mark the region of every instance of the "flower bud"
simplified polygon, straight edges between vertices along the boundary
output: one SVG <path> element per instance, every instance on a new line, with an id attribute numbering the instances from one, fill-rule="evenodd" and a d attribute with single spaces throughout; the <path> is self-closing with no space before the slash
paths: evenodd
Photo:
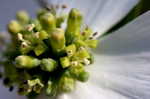
<path id="1" fill-rule="evenodd" d="M 76 47 L 75 44 L 72 44 L 68 46 L 65 48 L 65 50 L 68 56 L 72 56 L 76 51 Z"/>
<path id="2" fill-rule="evenodd" d="M 89 27 L 85 27 L 84 31 L 81 33 L 83 40 L 85 40 L 89 38 L 93 32 Z"/>
<path id="3" fill-rule="evenodd" d="M 58 29 L 54 29 L 51 34 L 50 41 L 51 46 L 54 52 L 58 52 L 62 51 L 65 47 L 65 41 L 64 30 L 57 28 Z"/>
<path id="4" fill-rule="evenodd" d="M 66 19 L 66 15 L 62 15 L 58 17 L 57 18 L 56 25 L 59 29 L 60 28 L 62 24 L 65 20 Z"/>
<path id="5" fill-rule="evenodd" d="M 37 18 L 40 19 L 40 17 L 48 12 L 47 10 L 43 9 L 39 9 L 37 12 Z"/>
<path id="6" fill-rule="evenodd" d="M 82 60 L 86 58 L 88 58 L 86 59 L 90 58 L 90 56 L 89 52 L 85 49 L 83 50 L 79 50 L 78 53 L 77 51 L 73 57 L 78 60 Z"/>
<path id="7" fill-rule="evenodd" d="M 48 95 L 50 95 L 52 92 L 52 81 L 49 80 L 47 84 L 46 93 Z"/>
<path id="8" fill-rule="evenodd" d="M 60 62 L 62 67 L 65 68 L 70 66 L 70 61 L 68 57 L 62 57 L 61 59 L 60 57 Z"/>
<path id="9" fill-rule="evenodd" d="M 49 58 L 47 59 L 42 59 L 41 64 L 41 69 L 45 71 L 51 72 L 55 70 L 57 66 L 57 62 L 54 60 Z"/>
<path id="10" fill-rule="evenodd" d="M 40 20 L 35 19 L 33 20 L 32 21 L 32 22 L 35 26 L 34 30 L 35 28 L 35 31 L 39 31 L 43 28 L 42 27 L 39 21 Z"/>
<path id="11" fill-rule="evenodd" d="M 40 60 L 37 59 L 33 57 L 24 55 L 23 55 L 16 57 L 16 59 L 15 60 L 17 68 L 27 68 L 28 69 L 36 67 L 40 64 Z"/>
<path id="12" fill-rule="evenodd" d="M 22 10 L 22 11 L 17 12 L 16 17 L 19 22 L 23 24 L 25 24 L 29 22 L 29 16 L 27 12 Z"/>
<path id="13" fill-rule="evenodd" d="M 89 73 L 84 71 L 82 72 L 80 72 L 78 78 L 77 79 L 82 82 L 86 82 L 89 78 Z"/>
<path id="14" fill-rule="evenodd" d="M 83 46 L 84 48 L 86 45 L 86 44 L 83 40 L 79 39 L 75 41 L 76 46 L 79 47 Z"/>
<path id="15" fill-rule="evenodd" d="M 98 43 L 98 40 L 87 40 L 85 41 L 88 47 L 92 48 L 96 48 Z"/>
<path id="16" fill-rule="evenodd" d="M 78 80 L 82 82 L 86 82 L 87 81 L 89 77 L 89 73 L 85 71 L 83 65 L 79 64 L 78 66 L 71 67 L 69 70 L 69 71 L 72 76 L 73 77 Z"/>
<path id="17" fill-rule="evenodd" d="M 21 44 L 21 45 L 19 49 L 22 54 L 27 54 L 29 52 L 34 48 L 26 42 L 24 40 Z"/>
<path id="18" fill-rule="evenodd" d="M 27 81 L 29 87 L 31 87 L 34 92 L 39 93 L 41 92 L 41 90 L 44 86 L 41 82 L 39 78 L 35 78 L 37 79 L 29 80 L 28 79 L 28 83 Z"/>
<path id="19" fill-rule="evenodd" d="M 42 54 L 46 51 L 47 47 L 45 44 L 46 43 L 39 43 L 34 49 L 34 51 L 37 57 L 38 56 Z"/>
<path id="20" fill-rule="evenodd" d="M 78 78 L 80 73 L 84 71 L 84 69 L 83 65 L 79 64 L 81 65 L 75 66 L 73 66 L 70 68 L 69 69 L 70 74 L 75 78 Z"/>
<path id="21" fill-rule="evenodd" d="M 47 32 L 43 30 L 39 32 L 39 39 L 44 40 L 44 39 L 48 39 L 49 36 Z"/>
<path id="22" fill-rule="evenodd" d="M 40 16 L 40 23 L 42 24 L 43 28 L 44 29 L 48 32 L 50 32 L 54 29 L 56 28 L 56 20 L 54 16 L 52 16 L 54 15 L 50 13 L 46 13 Z"/>
<path id="23" fill-rule="evenodd" d="M 74 8 L 70 11 L 68 20 L 67 25 L 66 34 L 65 35 L 67 40 L 67 44 L 70 44 L 74 39 L 76 37 L 80 36 L 80 33 L 82 21 L 82 16 L 79 10 L 78 10 Z"/>
<path id="24" fill-rule="evenodd" d="M 21 25 L 17 22 L 17 21 L 13 20 L 8 24 L 8 31 L 11 33 L 19 33 L 22 29 Z"/>
<path id="25" fill-rule="evenodd" d="M 74 90 L 75 86 L 75 80 L 73 78 L 67 77 L 65 77 L 65 76 L 61 78 L 59 84 L 59 89 L 63 92 L 72 92 L 70 91 Z"/>

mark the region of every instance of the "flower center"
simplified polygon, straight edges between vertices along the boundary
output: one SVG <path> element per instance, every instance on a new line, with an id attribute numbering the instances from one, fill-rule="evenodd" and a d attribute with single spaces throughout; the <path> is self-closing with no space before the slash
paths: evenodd
<path id="1" fill-rule="evenodd" d="M 12 37 L 12 42 L 10 43 L 11 49 L 9 45 L 6 51 L 4 66 L 5 70 L 5 75 L 9 80 L 8 86 L 17 85 L 19 89 L 18 92 L 22 95 L 29 95 L 33 93 L 40 94 L 42 89 L 46 92 L 47 95 L 56 95 L 60 93 L 67 92 L 74 90 L 77 81 L 83 82 L 87 81 L 89 77 L 89 73 L 85 70 L 85 66 L 91 64 L 93 59 L 89 49 L 92 48 L 96 48 L 97 44 L 97 40 L 91 39 L 90 38 L 93 32 L 89 27 L 86 27 L 81 29 L 83 17 L 79 10 L 72 8 L 69 14 L 63 15 L 58 15 L 58 13 L 54 13 L 46 10 L 45 9 L 39 10 L 37 14 L 37 18 L 31 19 L 25 11 L 19 11 L 17 14 L 17 20 L 11 21 L 8 25 L 8 30 Z M 67 25 L 66 29 L 62 29 L 61 26 L 65 21 L 67 19 Z M 63 10 L 67 7 L 63 5 Z M 93 34 L 94 36 L 97 32 Z"/>

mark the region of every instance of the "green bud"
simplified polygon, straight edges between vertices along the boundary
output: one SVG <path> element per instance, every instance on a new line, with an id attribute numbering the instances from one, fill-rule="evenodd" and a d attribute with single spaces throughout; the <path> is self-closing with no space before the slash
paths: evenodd
<path id="1" fill-rule="evenodd" d="M 33 57 L 24 55 L 21 55 L 17 57 L 16 58 L 15 60 L 17 68 L 27 68 L 28 69 L 36 67 L 40 64 L 40 60 L 37 59 Z"/>
<path id="2" fill-rule="evenodd" d="M 47 84 L 46 93 L 48 95 L 50 95 L 52 92 L 52 81 L 49 80 Z"/>
<path id="3" fill-rule="evenodd" d="M 79 39 L 75 41 L 76 46 L 79 47 L 84 46 L 84 48 L 87 44 L 82 40 Z"/>
<path id="4" fill-rule="evenodd" d="M 70 66 L 70 61 L 68 57 L 62 57 L 61 59 L 60 57 L 60 62 L 62 67 L 65 68 Z"/>
<path id="5" fill-rule="evenodd" d="M 75 44 L 72 44 L 70 45 L 65 48 L 65 50 L 68 56 L 70 56 L 74 55 L 76 51 L 76 47 Z"/>
<path id="6" fill-rule="evenodd" d="M 70 74 L 75 78 L 78 78 L 80 73 L 84 71 L 84 69 L 83 65 L 79 64 L 78 66 L 73 66 L 70 68 L 69 69 Z"/>
<path id="7" fill-rule="evenodd" d="M 56 25 L 59 29 L 60 28 L 62 24 L 65 20 L 66 19 L 66 15 L 62 15 L 58 17 L 57 18 Z"/>
<path id="8" fill-rule="evenodd" d="M 89 52 L 85 49 L 81 50 L 79 50 L 79 51 L 75 53 L 74 58 L 77 58 L 78 60 L 82 60 L 86 58 L 88 58 L 86 59 L 90 58 L 90 56 Z"/>
<path id="9" fill-rule="evenodd" d="M 88 47 L 92 48 L 96 48 L 98 43 L 98 40 L 87 40 L 85 41 Z"/>
<path id="10" fill-rule="evenodd" d="M 41 83 L 40 79 L 37 78 L 32 80 L 28 80 L 28 82 L 27 82 L 29 87 L 31 87 L 34 92 L 39 93 L 41 92 L 41 89 L 45 86 Z"/>
<path id="11" fill-rule="evenodd" d="M 85 71 L 84 67 L 82 67 L 84 66 L 80 64 L 77 66 L 71 67 L 69 70 L 69 71 L 72 76 L 73 77 L 82 82 L 86 82 L 87 81 L 89 77 L 89 73 Z"/>
<path id="12" fill-rule="evenodd" d="M 55 70 L 57 66 L 57 62 L 54 60 L 49 58 L 47 59 L 42 59 L 41 64 L 41 69 L 45 71 L 51 72 Z"/>
<path id="13" fill-rule="evenodd" d="M 81 33 L 83 38 L 83 40 L 85 40 L 89 38 L 93 32 L 89 27 L 86 27 L 84 31 Z"/>
<path id="14" fill-rule="evenodd" d="M 23 24 L 25 24 L 29 22 L 29 16 L 27 12 L 22 10 L 22 11 L 17 12 L 16 17 L 19 22 Z"/>
<path id="15" fill-rule="evenodd" d="M 65 35 L 67 40 L 67 44 L 69 44 L 73 41 L 75 37 L 79 37 L 80 35 L 81 26 L 82 22 L 82 16 L 79 10 L 78 10 L 74 8 L 70 11 L 68 20 L 67 25 L 66 34 Z"/>
<path id="16" fill-rule="evenodd" d="M 39 31 L 43 28 L 42 27 L 40 23 L 39 20 L 35 19 L 31 22 L 35 25 L 35 30 L 38 31 Z"/>
<path id="17" fill-rule="evenodd" d="M 45 13 L 47 14 L 42 14 L 44 15 L 40 16 L 40 21 L 43 27 L 43 29 L 44 29 L 48 32 L 50 32 L 54 29 L 56 28 L 56 20 L 54 16 L 52 15 L 54 14 L 49 13 Z"/>
<path id="18" fill-rule="evenodd" d="M 65 41 L 64 30 L 57 28 L 58 29 L 54 29 L 51 34 L 50 41 L 51 46 L 54 52 L 58 52 L 62 51 L 65 47 Z"/>
<path id="19" fill-rule="evenodd" d="M 44 9 L 39 9 L 37 12 L 37 17 L 39 20 L 41 16 L 47 13 L 48 13 L 48 11 Z"/>
<path id="20" fill-rule="evenodd" d="M 42 41 L 40 40 L 39 39 L 39 32 L 35 32 L 37 33 L 26 34 L 25 33 L 24 38 L 28 44 L 32 45 L 36 45 Z"/>
<path id="21" fill-rule="evenodd" d="M 41 40 L 48 39 L 49 36 L 47 32 L 43 30 L 39 32 L 39 37 Z"/>
<path id="22" fill-rule="evenodd" d="M 61 78 L 59 84 L 59 88 L 61 91 L 62 92 L 70 92 L 74 90 L 75 86 L 75 80 L 73 78 L 67 77 L 65 77 L 65 76 Z"/>
<path id="23" fill-rule="evenodd" d="M 22 54 L 26 54 L 32 50 L 33 48 L 31 45 L 24 41 L 23 43 L 22 41 L 20 48 L 19 49 Z"/>
<path id="24" fill-rule="evenodd" d="M 17 22 L 17 21 L 13 20 L 8 24 L 8 31 L 11 33 L 19 33 L 22 29 L 21 25 Z"/>
<path id="25" fill-rule="evenodd" d="M 82 82 L 86 82 L 89 78 L 89 73 L 84 71 L 82 72 L 80 72 L 78 78 L 78 80 Z"/>
<path id="26" fill-rule="evenodd" d="M 38 46 L 37 45 L 34 49 L 35 54 L 38 56 L 42 54 L 46 51 L 47 47 L 45 44 L 46 43 L 39 43 Z"/>

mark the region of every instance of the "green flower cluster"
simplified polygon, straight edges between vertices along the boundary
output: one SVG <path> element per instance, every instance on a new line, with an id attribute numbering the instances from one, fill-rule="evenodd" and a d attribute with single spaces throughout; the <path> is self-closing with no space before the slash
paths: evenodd
<path id="1" fill-rule="evenodd" d="M 39 94 L 44 91 L 46 95 L 54 96 L 60 93 L 66 92 L 70 92 L 75 89 L 76 81 L 85 82 L 89 79 L 89 73 L 85 70 L 85 66 L 93 63 L 93 57 L 90 52 L 90 48 L 96 48 L 98 41 L 91 38 L 92 30 L 88 27 L 84 27 L 82 24 L 83 19 L 82 15 L 79 10 L 74 8 L 66 15 L 59 15 L 43 9 L 38 11 L 37 18 L 31 19 L 28 14 L 24 11 L 19 11 L 16 15 L 16 20 L 12 20 L 8 25 L 8 30 L 11 35 L 12 41 L 5 52 L 5 60 L 3 63 L 5 72 L 4 73 L 5 78 L 4 83 L 12 89 L 12 86 L 18 86 L 18 94 L 30 96 L 34 94 Z M 66 29 L 61 28 L 62 24 L 66 24 Z"/>

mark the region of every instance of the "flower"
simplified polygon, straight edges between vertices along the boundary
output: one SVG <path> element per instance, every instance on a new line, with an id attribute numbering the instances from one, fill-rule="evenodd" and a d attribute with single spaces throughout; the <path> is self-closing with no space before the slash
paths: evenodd
<path id="1" fill-rule="evenodd" d="M 135 20 L 128 25 L 112 34 L 103 38 L 100 38 L 101 43 L 97 50 L 92 52 L 95 53 L 96 58 L 94 66 L 87 67 L 87 69 L 90 73 L 91 76 L 89 81 L 86 83 L 78 83 L 78 87 L 77 88 L 74 92 L 66 94 L 63 94 L 57 97 L 59 99 L 92 99 L 90 98 L 97 99 L 148 99 L 150 95 L 149 93 L 148 93 L 150 89 L 148 88 L 149 84 L 149 69 L 148 65 L 149 55 L 149 46 L 150 45 L 146 44 L 149 40 L 150 21 L 146 20 L 150 18 L 150 12 L 148 12 Z M 104 32 L 99 32 L 101 33 L 105 32 L 103 31 Z M 98 21 L 97 24 L 99 23 Z M 98 26 L 100 25 L 95 25 Z"/>

